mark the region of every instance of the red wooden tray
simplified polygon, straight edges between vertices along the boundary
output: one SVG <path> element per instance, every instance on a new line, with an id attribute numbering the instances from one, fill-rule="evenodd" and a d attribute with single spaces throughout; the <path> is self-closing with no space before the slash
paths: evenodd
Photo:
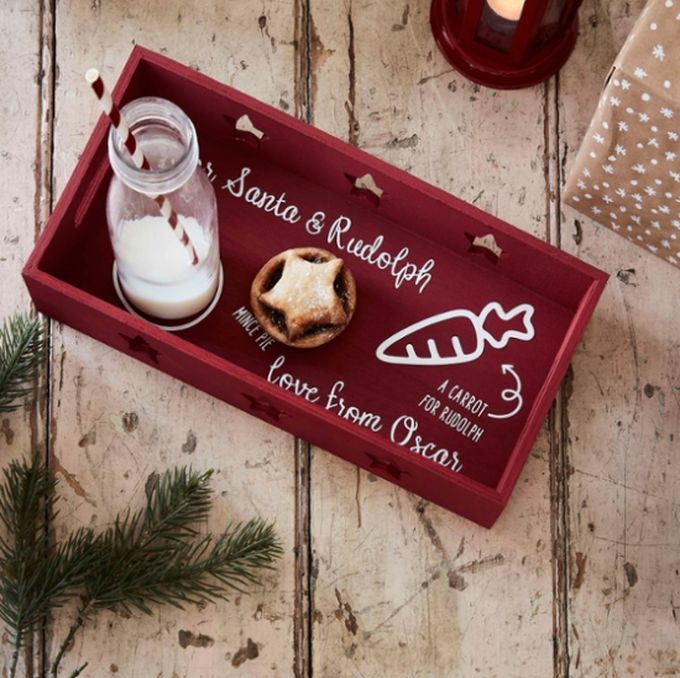
<path id="1" fill-rule="evenodd" d="M 211 317 L 193 329 L 172 335 L 123 310 L 112 287 L 112 252 L 105 223 L 105 198 L 110 176 L 106 147 L 107 121 L 101 117 L 58 204 L 23 272 L 37 309 L 147 363 L 483 525 L 491 526 L 503 509 L 606 280 L 606 274 L 421 181 L 294 118 L 162 56 L 136 46 L 113 92 L 120 104 L 143 95 L 163 96 L 177 103 L 196 124 L 203 165 L 210 169 L 218 199 L 221 253 L 225 272 L 225 289 Z M 265 261 L 282 249 L 316 245 L 342 256 L 357 280 L 358 299 L 355 317 L 342 335 L 322 348 L 298 351 L 269 340 L 248 314 L 249 283 Z M 355 186 L 355 179 L 370 173 L 383 195 Z M 491 235 L 503 252 L 499 258 L 473 240 Z M 246 113 L 264 138 L 237 129 L 236 123 Z M 276 211 L 264 210 L 285 193 Z"/>

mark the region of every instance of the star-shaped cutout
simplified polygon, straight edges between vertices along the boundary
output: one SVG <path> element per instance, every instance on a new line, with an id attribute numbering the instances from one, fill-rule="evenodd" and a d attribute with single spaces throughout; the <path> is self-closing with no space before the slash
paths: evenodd
<path id="1" fill-rule="evenodd" d="M 411 475 L 407 472 L 400 469 L 390 460 L 382 460 L 369 453 L 367 455 L 370 460 L 369 468 L 385 472 L 386 473 L 397 480 L 401 478 L 402 475 Z"/>
<path id="2" fill-rule="evenodd" d="M 249 409 L 255 412 L 261 412 L 276 422 L 279 422 L 282 417 L 287 416 L 285 413 L 279 410 L 268 401 L 243 393 L 244 397 L 249 401 Z"/>
<path id="3" fill-rule="evenodd" d="M 343 266 L 343 259 L 336 258 L 326 262 L 311 262 L 290 251 L 285 258 L 282 276 L 272 289 L 261 294 L 259 298 L 261 302 L 285 316 L 289 339 L 294 340 L 316 325 L 338 325 L 346 321 L 346 314 L 342 304 L 334 289 L 334 283 Z"/>
<path id="4" fill-rule="evenodd" d="M 158 359 L 159 353 L 156 349 L 154 349 L 146 342 L 144 338 L 138 335 L 133 337 L 127 336 L 121 333 L 120 336 L 127 342 L 129 351 L 144 354 L 150 358 L 153 362 L 157 364 L 159 363 Z"/>

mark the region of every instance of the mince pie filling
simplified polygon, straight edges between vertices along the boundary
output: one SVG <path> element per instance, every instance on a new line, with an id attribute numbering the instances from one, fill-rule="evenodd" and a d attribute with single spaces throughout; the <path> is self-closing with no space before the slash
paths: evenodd
<path id="1" fill-rule="evenodd" d="M 288 345 L 309 348 L 328 342 L 344 330 L 353 315 L 356 303 L 356 288 L 353 276 L 342 260 L 327 251 L 317 248 L 296 248 L 281 253 L 269 260 L 256 276 L 251 288 L 251 306 L 259 322 L 274 338 Z"/>

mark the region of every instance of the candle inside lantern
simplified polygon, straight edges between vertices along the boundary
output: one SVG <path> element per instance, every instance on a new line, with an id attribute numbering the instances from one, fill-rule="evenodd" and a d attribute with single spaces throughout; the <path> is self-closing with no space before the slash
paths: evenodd
<path id="1" fill-rule="evenodd" d="M 519 20 L 526 0 L 486 0 L 488 6 L 492 9 L 495 14 L 504 19 L 515 22 Z"/>

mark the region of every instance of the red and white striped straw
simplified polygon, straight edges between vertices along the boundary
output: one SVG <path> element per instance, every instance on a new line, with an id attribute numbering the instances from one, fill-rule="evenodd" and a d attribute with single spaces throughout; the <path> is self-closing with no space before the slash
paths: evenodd
<path id="1" fill-rule="evenodd" d="M 125 119 L 114 102 L 97 69 L 92 68 L 87 71 L 85 77 L 97 97 L 104 112 L 109 118 L 113 126 L 129 153 L 137 169 L 150 170 L 150 165 L 137 142 L 135 137 L 131 132 Z M 199 259 L 196 250 L 190 239 L 188 234 L 179 221 L 178 217 L 167 196 L 160 194 L 154 198 L 162 214 L 192 258 L 192 265 L 198 265 Z"/>

